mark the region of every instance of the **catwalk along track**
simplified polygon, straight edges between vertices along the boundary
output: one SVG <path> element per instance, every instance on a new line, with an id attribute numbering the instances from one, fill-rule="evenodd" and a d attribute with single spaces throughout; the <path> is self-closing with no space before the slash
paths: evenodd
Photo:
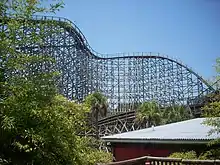
<path id="1" fill-rule="evenodd" d="M 139 104 L 146 101 L 155 100 L 162 106 L 167 106 L 174 104 L 191 106 L 200 104 L 201 100 L 209 93 L 215 91 L 205 80 L 190 68 L 178 61 L 162 55 L 158 53 L 126 53 L 111 55 L 105 55 L 98 53 L 91 48 L 86 39 L 78 27 L 69 20 L 64 18 L 45 16 L 35 16 L 29 21 L 32 22 L 32 26 L 25 25 L 21 27 L 26 36 L 33 32 L 44 36 L 41 43 L 31 42 L 27 44 L 17 46 L 18 51 L 26 52 L 31 55 L 44 54 L 53 57 L 56 61 L 54 68 L 62 74 L 57 81 L 60 93 L 72 100 L 77 100 L 81 103 L 87 95 L 95 91 L 99 91 L 105 95 L 108 99 L 108 115 L 110 120 L 112 115 L 115 115 L 134 111 Z M 7 21 L 0 21 L 0 30 L 7 31 Z M 16 39 L 22 39 L 19 33 L 17 33 Z M 48 69 L 40 66 L 36 69 Z"/>

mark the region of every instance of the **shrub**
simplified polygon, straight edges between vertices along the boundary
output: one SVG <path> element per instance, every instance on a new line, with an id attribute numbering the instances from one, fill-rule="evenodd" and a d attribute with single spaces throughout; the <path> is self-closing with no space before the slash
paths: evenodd
<path id="1" fill-rule="evenodd" d="M 189 159 L 197 159 L 197 155 L 195 151 L 191 151 L 187 152 L 177 152 L 173 153 L 168 157 L 172 158 L 176 158 Z"/>

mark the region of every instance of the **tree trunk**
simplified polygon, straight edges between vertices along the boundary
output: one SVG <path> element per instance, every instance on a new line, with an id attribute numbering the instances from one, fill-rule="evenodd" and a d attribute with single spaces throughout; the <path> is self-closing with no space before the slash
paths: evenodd
<path id="1" fill-rule="evenodd" d="M 95 117 L 95 130 L 96 128 L 95 132 L 96 136 L 95 134 L 97 140 L 98 138 L 99 140 L 99 135 L 98 122 L 98 110 L 96 108 Z"/>
<path id="2" fill-rule="evenodd" d="M 151 117 L 148 117 L 148 128 L 152 127 Z"/>

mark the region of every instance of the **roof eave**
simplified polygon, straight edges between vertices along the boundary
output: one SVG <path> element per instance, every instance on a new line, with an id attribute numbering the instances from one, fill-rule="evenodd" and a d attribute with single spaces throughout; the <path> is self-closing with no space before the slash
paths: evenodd
<path id="1" fill-rule="evenodd" d="M 164 144 L 206 144 L 212 140 L 215 140 L 213 139 L 114 139 L 102 138 L 105 142 L 118 143 L 149 143 L 147 144 L 151 143 Z"/>

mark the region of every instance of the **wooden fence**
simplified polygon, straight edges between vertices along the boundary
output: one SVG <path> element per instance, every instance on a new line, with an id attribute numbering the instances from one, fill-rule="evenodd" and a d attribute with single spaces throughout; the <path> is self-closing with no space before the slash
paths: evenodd
<path id="1" fill-rule="evenodd" d="M 220 160 L 189 160 L 174 158 L 156 157 L 146 156 L 138 158 L 132 159 L 131 159 L 123 161 L 114 162 L 106 164 L 97 164 L 100 165 L 220 165 Z"/>

